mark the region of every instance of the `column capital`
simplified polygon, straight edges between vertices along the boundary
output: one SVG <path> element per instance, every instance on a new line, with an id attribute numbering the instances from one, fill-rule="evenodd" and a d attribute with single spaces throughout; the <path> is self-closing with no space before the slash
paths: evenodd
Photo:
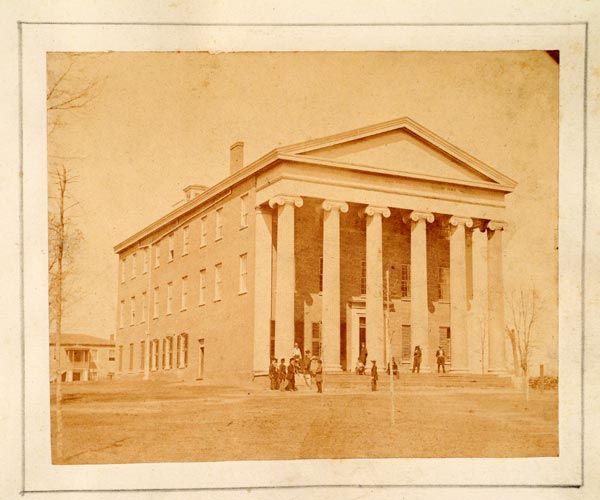
<path id="1" fill-rule="evenodd" d="M 347 213 L 349 208 L 347 203 L 342 201 L 328 200 L 324 200 L 321 205 L 322 209 L 326 211 L 338 210 L 343 213 Z"/>
<path id="2" fill-rule="evenodd" d="M 497 230 L 501 231 L 505 229 L 507 227 L 507 223 L 503 221 L 499 221 L 491 220 L 487 222 L 486 228 L 492 231 L 497 231 Z"/>
<path id="3" fill-rule="evenodd" d="M 413 222 L 417 222 L 422 219 L 429 223 L 433 223 L 435 219 L 434 214 L 430 212 L 420 211 L 413 211 L 403 217 L 403 222 L 408 223 Z"/>
<path id="4" fill-rule="evenodd" d="M 458 216 L 454 216 L 450 217 L 449 222 L 452 226 L 456 226 L 463 225 L 469 228 L 473 227 L 473 221 L 471 218 Z"/>
<path id="5" fill-rule="evenodd" d="M 268 204 L 272 209 L 277 205 L 282 206 L 286 204 L 292 204 L 299 208 L 303 206 L 303 200 L 300 196 L 277 195 L 269 200 Z"/>
<path id="6" fill-rule="evenodd" d="M 255 206 L 255 213 L 260 214 L 272 214 L 272 210 L 270 206 L 268 205 L 259 205 Z"/>
<path id="7" fill-rule="evenodd" d="M 375 214 L 379 214 L 386 218 L 390 217 L 391 213 L 389 208 L 388 207 L 384 207 L 368 205 L 364 210 L 364 213 L 369 216 L 374 216 Z"/>

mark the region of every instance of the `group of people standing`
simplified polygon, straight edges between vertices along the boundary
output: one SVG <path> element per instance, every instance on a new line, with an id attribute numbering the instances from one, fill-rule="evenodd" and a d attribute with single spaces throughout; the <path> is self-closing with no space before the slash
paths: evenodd
<path id="1" fill-rule="evenodd" d="M 296 375 L 301 375 L 306 386 L 311 389 L 313 380 L 315 381 L 318 393 L 323 393 L 323 375 L 322 360 L 315 356 L 311 356 L 310 350 L 306 350 L 303 357 L 297 343 L 296 343 L 291 357 L 287 366 L 285 358 L 281 358 L 279 366 L 276 358 L 272 358 L 269 370 L 270 386 L 271 390 L 290 391 L 297 391 L 296 379 Z"/>

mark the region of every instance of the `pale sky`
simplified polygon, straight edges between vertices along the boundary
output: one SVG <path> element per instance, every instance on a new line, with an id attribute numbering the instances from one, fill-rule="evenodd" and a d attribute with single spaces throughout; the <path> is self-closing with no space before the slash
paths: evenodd
<path id="1" fill-rule="evenodd" d="M 50 153 L 78 159 L 64 160 L 79 175 L 72 193 L 80 204 L 74 213 L 76 225 L 85 238 L 73 269 L 77 290 L 65 317 L 62 331 L 107 337 L 115 331 L 118 260 L 112 246 L 169 211 L 183 196 L 182 188 L 190 184 L 212 185 L 228 175 L 230 143 L 244 140 L 246 164 L 275 147 L 407 116 L 518 182 L 518 187 L 507 199 L 508 230 L 504 233 L 505 292 L 532 284 L 540 293 L 539 346 L 535 357 L 549 361 L 556 358 L 557 312 L 557 261 L 558 81 L 559 67 L 545 51 L 527 52 L 246 53 L 228 54 L 186 53 L 99 53 L 76 56 L 66 86 L 98 81 L 98 96 L 84 108 L 61 114 L 61 125 L 49 136 Z M 48 54 L 48 71 L 55 76 L 66 68 L 65 55 Z"/>

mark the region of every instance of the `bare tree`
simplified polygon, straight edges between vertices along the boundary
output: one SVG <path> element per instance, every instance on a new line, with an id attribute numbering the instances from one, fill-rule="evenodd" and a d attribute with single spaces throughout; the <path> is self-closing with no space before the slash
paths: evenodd
<path id="1" fill-rule="evenodd" d="M 533 349 L 535 333 L 535 323 L 537 315 L 536 293 L 534 287 L 527 290 L 521 288 L 518 292 L 514 292 L 511 296 L 509 302 L 510 317 L 507 330 L 511 342 L 516 370 L 520 369 L 520 371 L 524 378 L 525 392 L 527 402 L 529 395 L 528 385 L 529 367 L 530 357 Z"/>
<path id="2" fill-rule="evenodd" d="M 76 179 L 72 168 L 65 166 L 66 161 L 78 158 L 57 155 L 50 138 L 57 128 L 64 124 L 65 113 L 84 107 L 99 95 L 99 81 L 89 82 L 74 71 L 74 65 L 77 59 L 78 54 L 68 54 L 66 58 L 66 63 L 58 73 L 48 70 L 47 111 L 48 128 L 49 174 L 48 254 L 49 290 L 48 288 L 50 321 L 51 331 L 55 331 L 56 379 L 56 454 L 58 458 L 63 456 L 62 396 L 61 340 L 64 315 L 67 303 L 67 290 L 72 271 L 72 266 L 77 249 L 83 238 L 82 234 L 75 226 L 70 215 L 71 210 L 77 205 L 71 194 L 71 186 Z"/>

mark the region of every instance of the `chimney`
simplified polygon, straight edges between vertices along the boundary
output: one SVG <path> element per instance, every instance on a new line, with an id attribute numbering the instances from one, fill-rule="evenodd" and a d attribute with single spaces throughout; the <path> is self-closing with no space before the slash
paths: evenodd
<path id="1" fill-rule="evenodd" d="M 243 155 L 244 143 L 239 141 L 230 146 L 230 175 L 237 171 L 241 169 L 244 165 L 243 164 Z"/>

